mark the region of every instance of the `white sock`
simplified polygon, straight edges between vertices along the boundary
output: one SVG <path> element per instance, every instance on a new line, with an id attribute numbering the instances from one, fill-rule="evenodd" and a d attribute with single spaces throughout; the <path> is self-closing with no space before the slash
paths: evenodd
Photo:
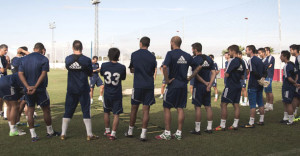
<path id="1" fill-rule="evenodd" d="M 253 125 L 255 120 L 255 118 L 251 117 L 250 116 L 249 125 Z"/>
<path id="2" fill-rule="evenodd" d="M 214 121 L 208 121 L 207 130 L 212 130 L 212 122 Z"/>
<path id="3" fill-rule="evenodd" d="M 112 134 L 110 135 L 115 137 L 116 135 L 116 131 L 112 131 L 111 133 Z"/>
<path id="4" fill-rule="evenodd" d="M 105 128 L 105 132 L 108 133 L 110 132 L 110 128 Z"/>
<path id="5" fill-rule="evenodd" d="M 62 121 L 62 131 L 61 135 L 66 135 L 66 130 L 67 132 L 68 125 L 71 119 L 69 118 L 63 118 Z"/>
<path id="6" fill-rule="evenodd" d="M 33 137 L 37 137 L 35 130 L 35 128 L 31 128 L 30 131 L 32 139 Z"/>
<path id="7" fill-rule="evenodd" d="M 237 126 L 238 128 L 238 125 L 239 119 L 234 119 L 233 125 L 232 126 L 236 128 Z"/>
<path id="8" fill-rule="evenodd" d="M 273 110 L 273 104 L 269 104 L 269 108 Z"/>
<path id="9" fill-rule="evenodd" d="M 8 122 L 9 128 L 11 126 L 11 122 L 9 120 Z M 10 128 L 10 130 L 11 130 L 11 129 Z"/>
<path id="10" fill-rule="evenodd" d="M 46 126 L 47 130 L 48 135 L 49 134 L 53 134 L 54 132 L 51 124 L 50 126 Z"/>
<path id="11" fill-rule="evenodd" d="M 240 103 L 242 103 L 242 100 L 243 96 L 241 96 L 240 99 Z"/>
<path id="12" fill-rule="evenodd" d="M 244 97 L 244 103 L 247 103 L 247 97 Z"/>
<path id="13" fill-rule="evenodd" d="M 142 128 L 142 132 L 141 133 L 140 138 L 144 138 L 145 140 L 146 136 L 147 130 L 148 129 Z"/>
<path id="14" fill-rule="evenodd" d="M 283 120 L 289 120 L 288 115 L 288 113 L 286 112 L 284 112 L 284 116 Z"/>
<path id="15" fill-rule="evenodd" d="M 165 130 L 164 133 L 166 135 L 171 135 L 171 131 L 169 131 Z"/>
<path id="16" fill-rule="evenodd" d="M 296 107 L 294 113 L 294 115 L 296 115 L 298 110 L 298 107 Z"/>
<path id="17" fill-rule="evenodd" d="M 215 99 L 218 99 L 218 94 L 215 94 Z"/>
<path id="18" fill-rule="evenodd" d="M 4 116 L 2 117 L 7 118 L 7 106 L 4 106 Z"/>
<path id="19" fill-rule="evenodd" d="M 221 118 L 220 126 L 221 128 L 225 128 L 226 126 L 226 120 L 222 119 Z"/>
<path id="20" fill-rule="evenodd" d="M 289 123 L 293 123 L 294 115 L 288 115 L 289 121 Z"/>
<path id="21" fill-rule="evenodd" d="M 260 115 L 259 123 L 260 122 L 264 122 L 264 115 Z"/>
<path id="22" fill-rule="evenodd" d="M 134 127 L 133 126 L 129 126 L 128 133 L 128 135 L 133 135 L 133 131 Z"/>
<path id="23" fill-rule="evenodd" d="M 15 132 L 16 130 L 16 126 L 14 125 L 10 125 L 10 132 Z"/>
<path id="24" fill-rule="evenodd" d="M 93 136 L 92 130 L 92 126 L 91 119 L 83 119 L 85 126 L 86 126 L 87 136 Z"/>
<path id="25" fill-rule="evenodd" d="M 195 131 L 198 132 L 200 131 L 201 122 L 195 122 Z"/>
<path id="26" fill-rule="evenodd" d="M 268 108 L 269 108 L 269 105 L 271 104 L 267 103 L 266 103 L 265 107 Z"/>
<path id="27" fill-rule="evenodd" d="M 183 131 L 177 130 L 176 132 L 176 136 L 177 135 L 181 136 L 182 132 Z"/>

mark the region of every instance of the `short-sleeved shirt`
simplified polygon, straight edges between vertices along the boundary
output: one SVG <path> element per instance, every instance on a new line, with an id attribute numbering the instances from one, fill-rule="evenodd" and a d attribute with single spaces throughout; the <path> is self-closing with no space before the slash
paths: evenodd
<path id="1" fill-rule="evenodd" d="M 18 73 L 13 73 L 15 74 L 12 74 L 10 78 L 10 82 L 9 82 L 11 86 L 15 87 L 16 88 L 23 88 L 24 85 L 23 84 L 19 78 Z"/>
<path id="2" fill-rule="evenodd" d="M 240 81 L 241 81 L 246 69 L 246 65 L 244 61 L 241 59 L 236 57 L 232 59 L 228 65 L 228 67 L 225 73 L 228 73 L 229 75 L 229 77 L 227 77 L 226 86 L 226 87 L 241 88 Z"/>
<path id="3" fill-rule="evenodd" d="M 292 89 L 292 88 L 294 89 L 295 88 L 293 84 L 289 82 L 291 81 L 288 80 L 288 77 L 291 77 L 294 81 L 295 79 L 297 74 L 297 70 L 295 66 L 292 62 L 288 62 L 283 68 L 283 86 L 281 86 L 285 89 Z"/>
<path id="4" fill-rule="evenodd" d="M 93 72 L 92 64 L 91 59 L 83 55 L 77 55 L 73 54 L 66 57 L 65 61 L 66 67 L 68 71 L 68 79 L 67 90 L 69 93 L 78 94 L 82 93 L 83 92 L 89 92 L 90 90 L 89 84 L 88 81 L 88 76 L 91 76 Z"/>
<path id="5" fill-rule="evenodd" d="M 168 84 L 168 88 L 186 88 L 187 86 L 188 81 L 187 78 L 188 70 L 189 66 L 193 67 L 198 65 L 195 61 L 194 63 L 193 57 L 189 54 L 185 52 L 180 49 L 174 49 L 176 50 L 169 51 L 166 56 L 164 61 L 164 65 L 165 65 L 169 68 L 169 72 L 168 76 L 169 80 L 175 78 L 175 80 L 171 82 L 173 83 Z"/>
<path id="6" fill-rule="evenodd" d="M 247 76 L 248 65 L 247 61 L 244 59 L 242 59 L 244 62 L 246 69 L 244 72 L 244 80 L 247 80 L 248 76 L 247 78 L 248 74 Z"/>
<path id="7" fill-rule="evenodd" d="M 267 70 L 268 75 L 267 78 L 273 78 L 274 74 L 275 59 L 274 57 L 270 55 L 271 56 L 267 56 L 266 59 L 266 60 L 268 64 L 268 68 L 266 68 Z M 270 65 L 271 65 L 273 66 L 269 68 Z"/>
<path id="8" fill-rule="evenodd" d="M 49 72 L 49 60 L 43 55 L 37 52 L 34 52 L 21 59 L 21 62 L 19 66 L 19 72 L 23 72 L 27 82 L 29 86 L 34 86 L 37 82 L 43 71 Z M 48 84 L 48 80 L 47 76 L 46 76 L 42 83 L 38 86 L 37 90 L 46 88 Z"/>
<path id="9" fill-rule="evenodd" d="M 92 63 L 92 66 L 93 70 L 96 70 L 100 68 L 98 67 L 100 67 L 98 63 Z M 98 73 L 99 73 L 97 70 L 95 73 L 94 71 L 92 76 L 92 77 L 96 78 L 100 76 L 99 75 Z"/>
<path id="10" fill-rule="evenodd" d="M 199 72 L 198 75 L 201 76 L 204 81 L 209 82 L 210 82 L 211 75 L 211 71 L 216 69 L 214 69 L 214 64 L 212 60 L 209 56 L 203 55 L 198 55 L 194 57 L 193 60 L 195 62 L 192 67 L 193 71 L 200 65 L 202 66 L 202 68 Z M 196 78 L 195 79 L 194 85 L 197 86 L 199 84 L 201 85 L 205 85 Z"/>
<path id="11" fill-rule="evenodd" d="M 295 60 L 295 67 L 297 70 L 298 78 L 297 82 L 299 85 L 300 81 L 300 61 L 299 63 L 300 59 L 300 55 L 298 55 Z"/>
<path id="12" fill-rule="evenodd" d="M 259 79 L 259 78 L 254 76 L 254 72 L 255 72 L 261 77 L 263 76 L 263 72 L 265 71 L 264 65 L 261 59 L 256 56 L 254 56 L 248 61 L 249 65 L 250 76 L 249 78 L 248 89 L 255 89 L 259 90 L 263 89 L 263 86 L 259 85 L 258 81 Z"/>
<path id="13" fill-rule="evenodd" d="M 145 49 L 140 49 L 140 50 L 133 52 L 131 56 L 131 60 L 129 68 L 134 68 L 134 82 L 133 86 L 134 88 L 149 89 L 154 89 L 154 77 L 155 69 L 157 68 L 157 64 L 155 56 L 152 53 Z"/>
<path id="14" fill-rule="evenodd" d="M 8 63 L 6 59 L 6 56 L 1 56 L 1 61 L 2 67 L 0 68 L 6 68 L 6 67 Z M 0 74 L 5 76 L 6 74 L 7 76 L 7 71 L 6 71 L 3 73 L 0 72 Z M 1 65 L 0 64 L 0 66 L 1 66 Z"/>
<path id="15" fill-rule="evenodd" d="M 122 98 L 122 86 L 121 81 L 126 79 L 126 67 L 123 65 L 119 63 L 106 62 L 101 65 L 100 73 L 104 78 L 105 85 L 104 86 L 104 96 L 113 98 L 120 99 Z"/>
<path id="16" fill-rule="evenodd" d="M 11 62 L 11 64 L 12 70 L 11 68 L 12 73 L 17 73 L 19 69 L 19 65 L 20 67 L 22 57 L 14 57 Z"/>

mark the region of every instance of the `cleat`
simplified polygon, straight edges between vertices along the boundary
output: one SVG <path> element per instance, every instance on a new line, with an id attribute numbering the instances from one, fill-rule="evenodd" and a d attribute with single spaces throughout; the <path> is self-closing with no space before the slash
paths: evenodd
<path id="1" fill-rule="evenodd" d="M 102 102 L 103 102 L 103 97 L 101 96 L 99 96 L 98 100 Z"/>
<path id="2" fill-rule="evenodd" d="M 61 136 L 61 133 L 59 132 L 54 131 L 54 133 L 52 134 L 48 134 L 47 132 L 47 137 L 50 137 L 48 138 L 56 136 Z"/>
<path id="3" fill-rule="evenodd" d="M 286 125 L 294 125 L 294 123 L 292 122 L 287 122 Z"/>
<path id="4" fill-rule="evenodd" d="M 226 129 L 225 128 L 221 128 L 221 126 L 216 127 L 214 130 L 217 131 L 225 131 Z"/>
<path id="5" fill-rule="evenodd" d="M 171 135 L 165 135 L 165 133 L 163 133 L 160 135 L 155 136 L 155 139 L 160 140 L 171 140 Z"/>
<path id="6" fill-rule="evenodd" d="M 201 135 L 201 131 L 198 131 L 198 132 L 194 130 L 193 130 L 189 132 L 191 133 L 189 134 L 200 135 Z"/>
<path id="7" fill-rule="evenodd" d="M 182 138 L 182 136 L 181 135 L 177 135 L 175 132 L 172 136 L 172 138 L 176 138 L 177 140 L 181 140 Z"/>
<path id="8" fill-rule="evenodd" d="M 6 118 L 4 118 L 4 120 L 9 120 Z"/>
<path id="9" fill-rule="evenodd" d="M 203 132 L 210 134 L 214 133 L 213 132 L 213 130 L 207 130 L 207 129 Z"/>
<path id="10" fill-rule="evenodd" d="M 264 125 L 264 122 L 258 122 L 255 124 L 262 126 Z"/>
<path id="11" fill-rule="evenodd" d="M 111 132 L 107 132 L 105 131 L 103 135 L 109 137 L 111 136 Z"/>
<path id="12" fill-rule="evenodd" d="M 280 123 L 285 124 L 290 121 L 286 120 L 281 120 Z"/>
<path id="13" fill-rule="evenodd" d="M 92 104 L 93 103 L 93 99 L 90 99 L 90 103 Z"/>
<path id="14" fill-rule="evenodd" d="M 15 125 L 20 126 L 25 126 L 27 124 L 25 123 L 20 123 L 20 122 Z"/>
<path id="15" fill-rule="evenodd" d="M 126 133 L 125 131 L 124 136 L 129 138 L 133 138 L 133 135 L 129 135 L 127 131 Z"/>
<path id="16" fill-rule="evenodd" d="M 39 124 L 35 124 L 34 127 L 40 127 L 42 125 Z M 28 122 L 27 124 L 28 129 L 29 127 Z"/>
<path id="17" fill-rule="evenodd" d="M 4 112 L 2 110 L 0 113 L 0 117 L 4 117 Z"/>
<path id="18" fill-rule="evenodd" d="M 139 140 L 143 142 L 147 141 L 147 139 L 145 138 L 141 138 L 140 136 Z"/>
<path id="19" fill-rule="evenodd" d="M 160 95 L 159 99 L 163 99 L 163 95 Z"/>
<path id="20" fill-rule="evenodd" d="M 189 99 L 190 101 L 192 99 L 192 95 Z"/>
<path id="21" fill-rule="evenodd" d="M 60 138 L 62 140 L 66 140 L 66 136 L 65 135 L 61 135 Z"/>
<path id="22" fill-rule="evenodd" d="M 293 121 L 294 122 L 296 122 L 300 121 L 300 120 L 299 116 L 298 118 L 294 118 Z"/>
<path id="23" fill-rule="evenodd" d="M 95 140 L 99 139 L 99 136 L 91 135 L 93 136 L 87 136 L 87 141 Z"/>
<path id="24" fill-rule="evenodd" d="M 20 136 L 28 134 L 23 130 L 19 129 L 18 131 L 19 135 Z"/>
<path id="25" fill-rule="evenodd" d="M 32 140 L 32 142 L 36 142 L 40 139 L 37 137 L 33 137 Z"/>
<path id="26" fill-rule="evenodd" d="M 11 132 L 10 131 L 9 136 L 19 136 L 19 132 L 17 131 L 13 132 Z"/>
<path id="27" fill-rule="evenodd" d="M 113 141 L 117 139 L 115 136 L 112 136 L 110 135 L 108 136 L 109 140 Z"/>
<path id="28" fill-rule="evenodd" d="M 229 129 L 227 130 L 238 130 L 238 127 L 231 126 L 227 128 Z"/>
<path id="29" fill-rule="evenodd" d="M 246 128 L 255 128 L 255 125 L 254 124 L 250 125 L 251 124 L 245 124 L 247 125 L 243 125 L 239 127 Z"/>

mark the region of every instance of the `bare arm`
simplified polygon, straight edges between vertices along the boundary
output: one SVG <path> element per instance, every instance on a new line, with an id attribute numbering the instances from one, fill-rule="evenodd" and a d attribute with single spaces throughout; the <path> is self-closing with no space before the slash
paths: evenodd
<path id="1" fill-rule="evenodd" d="M 187 78 L 188 80 L 189 81 L 197 75 L 202 68 L 202 67 L 200 64 L 194 71 L 191 76 Z"/>
<path id="2" fill-rule="evenodd" d="M 29 86 L 26 79 L 24 75 L 24 72 L 18 72 L 18 75 L 21 81 L 26 88 L 29 88 Z"/>
<path id="3" fill-rule="evenodd" d="M 47 71 L 42 71 L 42 72 L 37 82 L 34 87 L 35 89 L 38 88 L 38 87 L 43 81 L 47 75 Z"/>
<path id="4" fill-rule="evenodd" d="M 209 85 L 209 82 L 206 82 L 201 76 L 197 75 L 196 78 L 196 79 L 207 86 Z"/>
<path id="5" fill-rule="evenodd" d="M 155 68 L 154 77 L 153 77 L 155 81 L 157 74 L 157 68 Z"/>
<path id="6" fill-rule="evenodd" d="M 165 65 L 163 65 L 163 74 L 165 79 L 165 83 L 168 84 L 169 84 L 176 78 L 172 78 L 171 80 L 169 80 L 168 73 L 168 69 L 166 68 L 169 68 Z"/>

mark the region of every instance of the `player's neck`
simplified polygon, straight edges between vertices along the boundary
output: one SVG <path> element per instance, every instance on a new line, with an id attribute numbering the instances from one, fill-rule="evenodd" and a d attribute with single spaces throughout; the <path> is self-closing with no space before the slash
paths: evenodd
<path id="1" fill-rule="evenodd" d="M 147 50 L 148 50 L 148 47 L 140 47 L 140 49 Z"/>
<path id="2" fill-rule="evenodd" d="M 80 51 L 75 51 L 74 49 L 73 54 L 77 55 L 81 55 L 83 53 Z"/>
<path id="3" fill-rule="evenodd" d="M 113 63 L 119 63 L 116 61 L 109 61 Z"/>

